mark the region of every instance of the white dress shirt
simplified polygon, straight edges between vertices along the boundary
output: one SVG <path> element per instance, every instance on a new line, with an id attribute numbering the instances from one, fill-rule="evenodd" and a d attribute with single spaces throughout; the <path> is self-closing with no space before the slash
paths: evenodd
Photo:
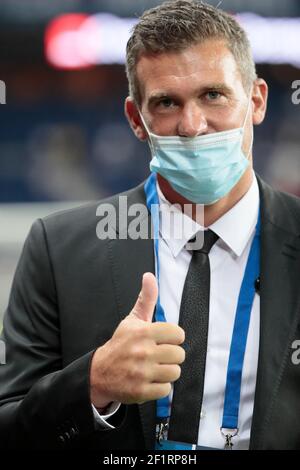
<path id="1" fill-rule="evenodd" d="M 259 208 L 259 191 L 257 181 L 254 174 L 253 182 L 247 194 L 230 210 L 208 228 L 214 231 L 220 237 L 209 253 L 211 273 L 210 304 L 207 355 L 202 407 L 198 438 L 198 445 L 219 448 L 224 448 L 225 440 L 220 431 L 222 420 L 228 360 L 238 298 L 252 242 L 254 237 Z M 185 225 L 185 237 L 179 240 L 170 237 L 170 224 L 182 223 L 179 217 L 188 217 L 178 211 L 170 211 L 170 206 L 158 187 L 161 209 L 161 238 L 159 242 L 160 282 L 160 296 L 167 322 L 178 323 L 181 299 L 185 280 L 191 258 L 191 252 L 185 249 L 186 244 L 202 227 L 195 223 L 188 230 L 188 224 Z M 260 302 L 259 295 L 255 294 L 251 315 L 242 376 L 241 395 L 239 414 L 239 433 L 233 440 L 234 449 L 248 449 L 253 410 L 258 358 L 259 336 L 259 320 Z"/>
<path id="2" fill-rule="evenodd" d="M 223 449 L 225 440 L 220 431 L 222 420 L 228 360 L 238 298 L 252 242 L 254 237 L 259 208 L 259 191 L 256 178 L 253 173 L 253 182 L 248 192 L 234 207 L 208 228 L 212 230 L 220 237 L 209 253 L 211 272 L 209 323 L 204 390 L 198 438 L 198 445 Z M 190 219 L 184 225 L 185 229 L 182 237 L 173 237 L 175 226 L 184 223 L 183 219 L 189 217 L 178 210 L 174 209 L 166 199 L 157 184 L 160 207 L 160 228 L 159 251 L 160 281 L 160 298 L 167 322 L 178 324 L 181 299 L 185 280 L 191 258 L 191 252 L 186 249 L 185 245 L 198 231 L 205 229 Z M 233 438 L 234 449 L 249 449 L 249 444 L 255 392 L 259 342 L 259 324 L 260 302 L 259 296 L 255 294 L 251 315 L 242 376 L 241 397 L 239 412 L 239 431 L 237 436 Z M 114 428 L 106 420 L 119 409 L 115 403 L 107 416 L 100 416 L 94 408 L 94 415 L 98 423 L 103 427 Z"/>

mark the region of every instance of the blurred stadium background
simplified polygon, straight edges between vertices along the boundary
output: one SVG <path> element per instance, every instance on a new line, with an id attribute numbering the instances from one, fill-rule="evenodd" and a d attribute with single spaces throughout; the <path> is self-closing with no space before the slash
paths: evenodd
<path id="1" fill-rule="evenodd" d="M 123 101 L 127 94 L 127 84 L 124 69 L 125 46 L 129 31 L 138 16 L 146 9 L 163 2 L 150 0 L 0 0 L 0 79 L 6 83 L 6 105 L 0 109 L 0 320 L 6 306 L 13 273 L 25 238 L 33 220 L 61 208 L 71 206 L 87 200 L 96 199 L 132 187 L 144 179 L 148 173 L 148 148 L 134 138 L 123 116 Z M 300 0 L 223 0 L 221 7 L 236 15 L 248 32 L 253 48 L 259 75 L 266 79 L 270 86 L 270 100 L 267 118 L 264 124 L 256 129 L 254 154 L 256 169 L 266 181 L 277 187 L 300 196 L 300 106 L 292 103 L 292 83 L 300 79 Z M 207 2 L 217 6 L 219 0 Z"/>

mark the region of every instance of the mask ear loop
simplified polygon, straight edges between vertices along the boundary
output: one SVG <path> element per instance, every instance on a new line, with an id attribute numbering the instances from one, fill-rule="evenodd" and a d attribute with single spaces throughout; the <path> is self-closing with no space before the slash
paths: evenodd
<path id="1" fill-rule="evenodd" d="M 252 101 L 252 86 L 251 88 L 250 97 L 248 101 L 247 111 L 246 114 L 242 128 L 244 132 L 248 116 Z M 253 147 L 254 138 L 254 134 L 253 125 L 252 127 L 251 140 L 249 150 L 246 156 L 245 157 L 248 161 Z"/>
<path id="2" fill-rule="evenodd" d="M 144 127 L 146 130 L 148 134 L 148 141 L 151 149 L 154 151 L 154 145 L 152 139 L 152 134 L 148 127 L 142 114 L 139 108 L 138 110 L 139 114 Z"/>

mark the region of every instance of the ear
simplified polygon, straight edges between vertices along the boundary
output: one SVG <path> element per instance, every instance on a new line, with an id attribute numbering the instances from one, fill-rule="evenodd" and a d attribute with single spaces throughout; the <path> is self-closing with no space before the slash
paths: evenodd
<path id="1" fill-rule="evenodd" d="M 267 108 L 268 90 L 268 86 L 264 79 L 257 78 L 254 83 L 252 95 L 253 111 L 253 124 L 258 125 L 262 123 L 265 117 Z"/>
<path id="2" fill-rule="evenodd" d="M 125 101 L 125 106 L 124 111 L 131 128 L 136 136 L 139 140 L 143 141 L 147 140 L 148 136 L 143 124 L 136 104 L 132 98 L 131 97 L 127 97 Z"/>

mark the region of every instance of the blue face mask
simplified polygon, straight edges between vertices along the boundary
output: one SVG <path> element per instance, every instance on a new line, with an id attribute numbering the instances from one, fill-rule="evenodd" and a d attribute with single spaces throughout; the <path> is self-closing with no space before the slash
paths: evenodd
<path id="1" fill-rule="evenodd" d="M 252 147 L 252 143 L 247 157 L 243 154 L 242 147 L 245 126 L 251 102 L 250 98 L 243 127 L 227 131 L 218 132 L 191 138 L 175 136 L 159 136 L 150 132 L 142 116 L 140 116 L 149 135 L 149 141 L 152 157 L 150 164 L 150 169 L 164 177 L 170 184 L 174 190 L 191 202 L 207 205 L 211 205 L 227 195 L 238 182 L 250 164 L 248 159 Z"/>

